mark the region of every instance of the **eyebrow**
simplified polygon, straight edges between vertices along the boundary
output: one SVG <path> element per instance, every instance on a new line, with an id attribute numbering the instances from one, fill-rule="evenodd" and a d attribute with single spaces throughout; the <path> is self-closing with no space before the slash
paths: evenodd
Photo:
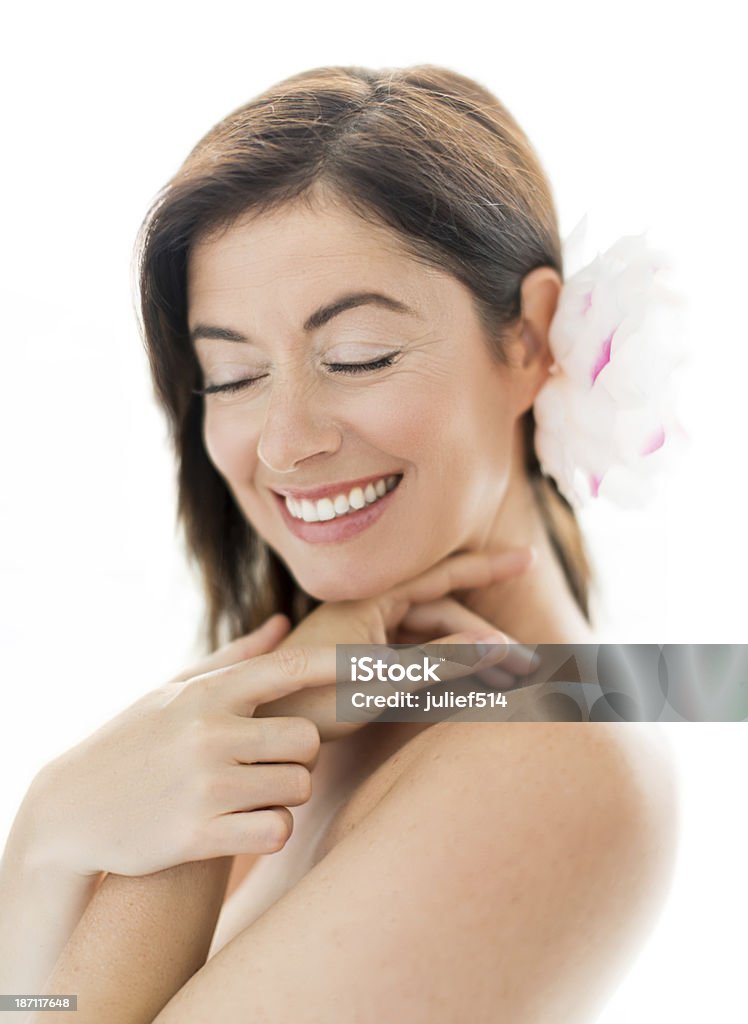
<path id="1" fill-rule="evenodd" d="M 330 303 L 319 308 L 311 314 L 303 324 L 305 334 L 320 328 L 334 317 L 347 310 L 367 304 L 377 305 L 391 311 L 420 318 L 420 314 L 406 304 L 383 293 L 369 291 L 349 293 L 342 296 Z M 244 343 L 251 343 L 251 338 L 232 329 L 199 323 L 190 332 L 190 340 L 194 344 L 197 339 L 204 338 Z"/>

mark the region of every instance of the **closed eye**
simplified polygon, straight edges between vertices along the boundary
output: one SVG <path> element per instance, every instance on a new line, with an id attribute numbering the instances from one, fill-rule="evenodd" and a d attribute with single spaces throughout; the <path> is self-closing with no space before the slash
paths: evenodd
<path id="1" fill-rule="evenodd" d="M 210 394 L 240 391 L 252 385 L 257 381 L 261 379 L 263 375 L 258 377 L 244 379 L 219 385 L 210 385 L 200 389 L 192 389 L 193 394 L 205 396 Z"/>
<path id="2" fill-rule="evenodd" d="M 374 371 L 391 366 L 396 358 L 401 353 L 397 351 L 379 358 L 378 360 L 361 363 L 331 363 L 325 364 L 332 372 L 337 373 L 354 374 Z M 201 389 L 193 389 L 193 393 L 199 395 L 206 395 L 215 393 L 236 392 L 250 387 L 257 381 L 261 380 L 266 374 L 257 377 L 244 379 L 219 385 L 210 385 Z"/>
<path id="3" fill-rule="evenodd" d="M 387 367 L 391 365 L 399 352 L 393 352 L 377 360 L 363 363 L 330 363 L 326 364 L 329 368 L 335 372 L 348 373 L 357 373 L 371 371 Z"/>

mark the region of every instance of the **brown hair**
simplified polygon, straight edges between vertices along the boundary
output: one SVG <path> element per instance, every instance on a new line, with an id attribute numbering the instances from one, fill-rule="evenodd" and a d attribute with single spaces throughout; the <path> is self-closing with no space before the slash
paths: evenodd
<path id="1" fill-rule="evenodd" d="M 543 170 L 524 132 L 494 95 L 470 78 L 433 64 L 406 68 L 320 67 L 288 77 L 227 116 L 204 136 L 152 203 L 139 231 L 136 249 L 140 327 L 150 363 L 156 399 L 165 412 L 177 460 L 178 522 L 183 526 L 188 557 L 197 567 L 208 603 L 204 637 L 211 649 L 256 627 L 273 612 L 283 611 L 295 624 L 320 602 L 302 591 L 282 561 L 251 528 L 207 454 L 202 439 L 202 398 L 194 393 L 202 375 L 187 333 L 186 269 L 190 246 L 201 236 L 231 224 L 240 214 L 268 212 L 291 200 L 306 200 L 320 185 L 366 220 L 389 227 L 417 260 L 450 272 L 470 289 L 487 341 L 498 360 L 506 362 L 503 346 L 506 330 L 521 318 L 521 281 L 534 267 L 552 266 L 563 279 L 562 253 L 554 202 Z M 575 514 L 550 477 L 543 476 L 534 450 L 534 416 L 531 408 L 523 416 L 527 471 L 552 544 L 574 597 L 588 620 L 589 564 Z"/>

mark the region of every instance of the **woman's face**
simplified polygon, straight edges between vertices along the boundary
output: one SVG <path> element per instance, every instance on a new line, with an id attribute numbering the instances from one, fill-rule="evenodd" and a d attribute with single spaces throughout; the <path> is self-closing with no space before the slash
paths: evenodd
<path id="1" fill-rule="evenodd" d="M 325 601 L 368 597 L 414 576 L 453 552 L 484 547 L 497 517 L 509 477 L 515 420 L 527 405 L 510 372 L 491 357 L 472 306 L 470 291 L 450 275 L 427 267 L 409 257 L 389 230 L 372 226 L 342 206 L 329 204 L 316 210 L 294 203 L 274 213 L 237 221 L 221 235 L 203 239 L 193 247 L 188 268 L 188 322 L 206 388 L 254 380 L 235 389 L 211 392 L 204 397 L 203 437 L 207 452 L 249 522 L 277 553 L 306 592 Z M 383 296 L 380 300 L 352 300 L 351 295 Z"/>

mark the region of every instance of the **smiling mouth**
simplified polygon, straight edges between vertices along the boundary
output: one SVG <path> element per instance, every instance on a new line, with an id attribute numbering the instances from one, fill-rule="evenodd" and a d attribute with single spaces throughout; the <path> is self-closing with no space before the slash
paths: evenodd
<path id="1" fill-rule="evenodd" d="M 300 499 L 289 496 L 280 497 L 292 518 L 308 523 L 327 522 L 348 516 L 360 510 L 374 505 L 399 485 L 403 473 L 384 476 L 370 482 L 364 487 L 357 486 L 348 491 L 315 500 Z"/>

